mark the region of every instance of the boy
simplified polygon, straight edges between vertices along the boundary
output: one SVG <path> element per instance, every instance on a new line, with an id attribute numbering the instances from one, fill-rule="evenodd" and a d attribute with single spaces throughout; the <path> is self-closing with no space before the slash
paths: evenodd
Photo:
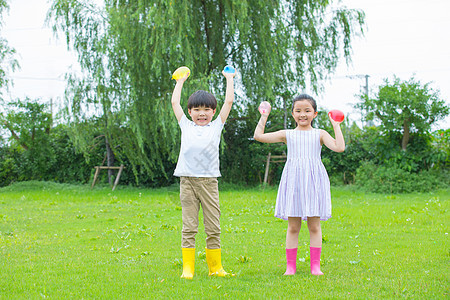
<path id="1" fill-rule="evenodd" d="M 234 98 L 234 79 L 235 73 L 228 73 L 222 72 L 227 81 L 225 101 L 218 117 L 214 121 L 212 119 L 216 111 L 217 102 L 214 96 L 208 92 L 200 90 L 192 94 L 188 100 L 188 112 L 192 121 L 187 119 L 180 104 L 181 92 L 184 83 L 188 76 L 178 79 L 171 100 L 174 113 L 181 129 L 181 148 L 174 176 L 180 177 L 180 197 L 182 208 L 182 244 L 183 272 L 181 278 L 192 279 L 194 274 L 195 252 L 195 236 L 198 231 L 199 218 L 198 217 L 200 205 L 203 211 L 205 232 L 207 236 L 206 241 L 206 258 L 209 270 L 209 275 L 224 276 L 229 274 L 223 270 L 221 259 L 220 236 L 220 213 L 218 183 L 217 177 L 221 176 L 219 168 L 219 146 L 222 129 L 231 109 Z"/>

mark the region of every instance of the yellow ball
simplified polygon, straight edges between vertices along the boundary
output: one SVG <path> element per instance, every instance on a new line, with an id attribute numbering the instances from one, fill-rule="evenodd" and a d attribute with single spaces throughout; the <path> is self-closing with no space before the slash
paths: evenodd
<path id="1" fill-rule="evenodd" d="M 177 80 L 186 76 L 186 74 L 187 74 L 189 78 L 190 73 L 190 69 L 187 67 L 184 66 L 177 69 L 176 69 L 172 76 L 172 80 L 173 79 Z"/>

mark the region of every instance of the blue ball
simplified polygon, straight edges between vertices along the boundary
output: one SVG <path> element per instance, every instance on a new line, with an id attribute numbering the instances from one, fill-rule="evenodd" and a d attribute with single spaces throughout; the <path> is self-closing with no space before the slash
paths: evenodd
<path id="1" fill-rule="evenodd" d="M 235 73 L 235 70 L 232 66 L 228 65 L 226 67 L 225 65 L 224 72 L 227 73 Z"/>

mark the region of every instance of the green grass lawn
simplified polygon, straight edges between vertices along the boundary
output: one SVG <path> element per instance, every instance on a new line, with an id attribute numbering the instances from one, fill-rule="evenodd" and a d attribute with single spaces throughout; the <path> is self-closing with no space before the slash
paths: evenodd
<path id="1" fill-rule="evenodd" d="M 177 187 L 151 190 L 144 189 L 122 188 L 113 192 L 109 189 L 48 183 L 28 182 L 0 189 L 0 299 L 81 298 L 121 299 L 136 298 L 181 299 L 277 299 L 326 298 L 370 299 L 397 298 L 440 299 L 449 298 L 449 190 L 425 194 L 387 195 L 362 193 L 343 188 L 332 188 L 333 217 L 322 224 L 323 237 L 322 268 L 325 276 L 316 277 L 309 274 L 309 236 L 305 223 L 300 234 L 296 276 L 282 276 L 285 270 L 285 238 L 287 222 L 273 217 L 277 187 L 263 189 L 228 189 L 221 191 L 222 260 L 225 270 L 237 274 L 232 278 L 209 278 L 205 257 L 205 236 L 202 224 L 197 237 L 195 277 L 191 282 L 179 278 L 182 272 L 181 251 L 181 210 Z"/>

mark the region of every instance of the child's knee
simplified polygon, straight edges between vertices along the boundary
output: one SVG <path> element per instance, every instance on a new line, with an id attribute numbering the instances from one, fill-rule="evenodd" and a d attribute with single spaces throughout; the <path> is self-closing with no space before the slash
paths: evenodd
<path id="1" fill-rule="evenodd" d="M 317 234 L 321 232 L 321 229 L 320 222 L 311 222 L 313 223 L 309 223 L 308 226 L 309 232 L 312 234 Z"/>
<path id="2" fill-rule="evenodd" d="M 301 223 L 299 224 L 290 224 L 288 225 L 288 229 L 287 229 L 290 234 L 298 234 L 300 231 L 301 227 Z"/>

